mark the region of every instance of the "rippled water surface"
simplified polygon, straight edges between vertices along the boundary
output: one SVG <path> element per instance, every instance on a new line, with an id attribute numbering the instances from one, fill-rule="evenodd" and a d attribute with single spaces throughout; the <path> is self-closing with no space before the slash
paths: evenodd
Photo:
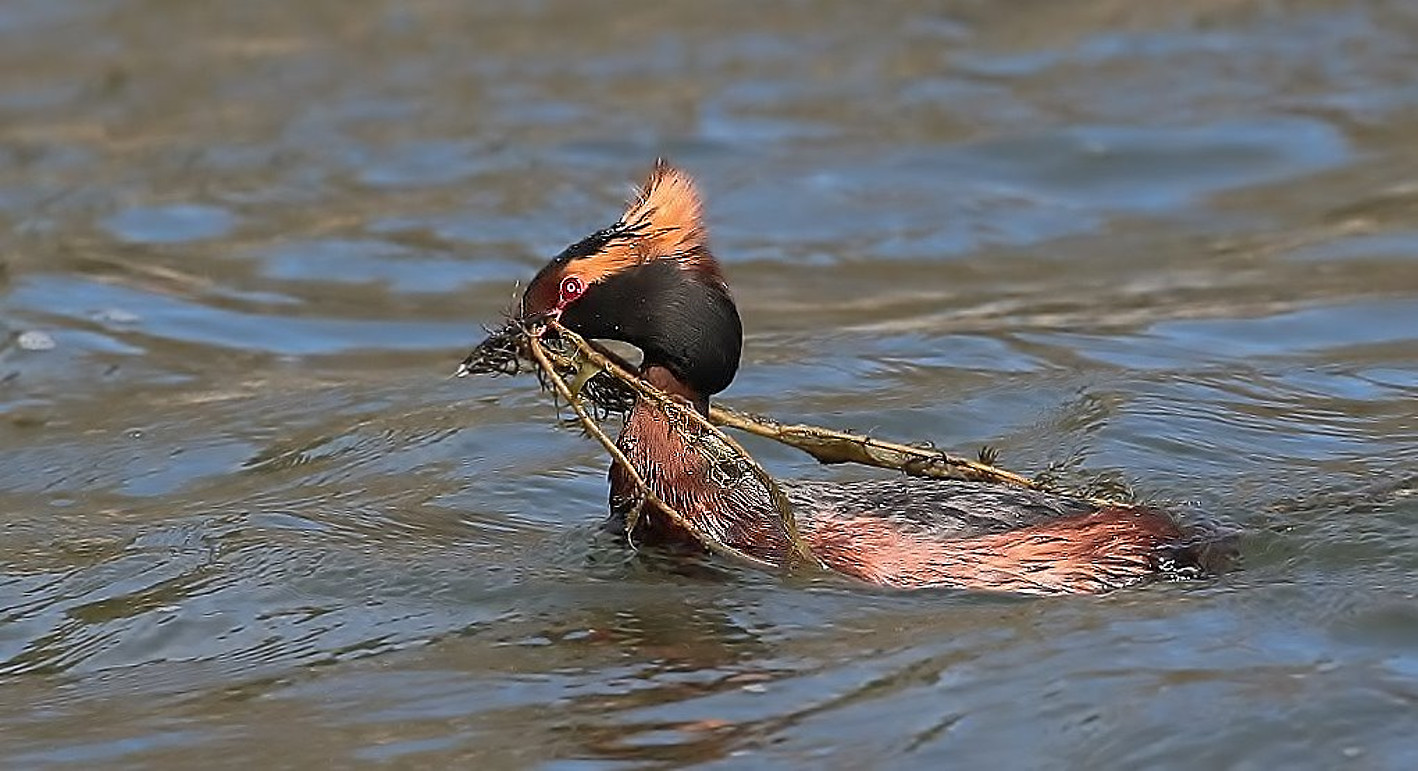
<path id="1" fill-rule="evenodd" d="M 347 765 L 596 768 L 699 764 L 722 767 L 1413 768 L 1418 671 L 1418 7 L 1408 2 L 952 2 L 655 3 L 104 0 L 10 0 L 0 17 L 0 765 L 196 767 Z M 713 234 L 749 328 L 743 371 L 725 399 L 742 408 L 970 451 L 991 443 L 1010 467 L 1034 473 L 1055 462 L 1074 482 L 1125 481 L 1144 497 L 1240 531 L 1241 566 L 1213 581 L 1156 585 L 1096 598 L 1021 600 L 939 591 L 905 595 L 631 554 L 602 533 L 605 460 L 525 380 L 448 380 L 455 363 L 544 259 L 611 218 L 655 155 L 667 154 L 700 178 Z M 782 476 L 842 476 L 781 448 L 752 444 Z"/>

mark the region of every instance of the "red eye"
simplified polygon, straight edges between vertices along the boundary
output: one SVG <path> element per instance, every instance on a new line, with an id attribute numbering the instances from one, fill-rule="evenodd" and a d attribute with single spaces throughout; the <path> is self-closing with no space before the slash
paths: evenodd
<path id="1" fill-rule="evenodd" d="M 573 275 L 565 277 L 562 281 L 560 287 L 560 303 L 564 305 L 580 297 L 585 292 L 585 285 L 581 278 Z"/>

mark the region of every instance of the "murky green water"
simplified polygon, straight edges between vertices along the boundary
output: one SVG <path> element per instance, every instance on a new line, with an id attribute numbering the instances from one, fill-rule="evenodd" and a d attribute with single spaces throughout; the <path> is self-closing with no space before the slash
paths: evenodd
<path id="1" fill-rule="evenodd" d="M 124 765 L 165 768 L 348 765 L 592 768 L 701 764 L 723 767 L 1411 768 L 1418 688 L 1418 79 L 1418 8 L 1408 2 L 960 2 L 938 12 L 910 3 L 534 3 L 11 0 L 0 5 L 0 759 L 5 767 Z M 723 565 L 687 571 L 630 555 L 595 528 L 604 511 L 604 461 L 594 445 L 551 424 L 549 403 L 524 381 L 449 381 L 454 363 L 546 257 L 615 216 L 634 179 L 662 152 L 697 174 L 708 198 L 713 241 L 736 289 L 749 334 L 743 374 L 725 397 L 743 408 L 971 451 L 987 442 L 1025 472 L 1063 459 L 1073 480 L 1126 479 L 1146 497 L 1241 530 L 1242 568 L 1211 582 L 1156 586 L 1099 597 L 1022 601 L 944 592 L 892 595 L 838 583 L 806 586 Z M 836 475 L 780 448 L 752 445 L 783 476 Z"/>

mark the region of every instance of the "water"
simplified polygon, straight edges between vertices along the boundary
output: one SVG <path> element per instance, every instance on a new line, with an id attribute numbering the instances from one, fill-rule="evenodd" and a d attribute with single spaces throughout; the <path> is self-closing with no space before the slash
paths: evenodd
<path id="1" fill-rule="evenodd" d="M 250 2 L 11 2 L 0 5 L 0 749 L 4 766 L 285 767 L 348 765 L 598 768 L 661 766 L 1410 768 L 1418 687 L 1418 362 L 1418 86 L 1418 14 L 1407 2 L 955 3 L 936 13 L 909 3 L 640 3 Z M 1073 481 L 1125 480 L 1147 498 L 1240 530 L 1241 568 L 1212 581 L 1154 586 L 1097 598 L 1018 600 L 940 591 L 903 594 L 633 557 L 594 526 L 604 512 L 604 461 L 593 444 L 553 425 L 549 403 L 524 380 L 448 380 L 456 362 L 545 258 L 615 216 L 634 179 L 662 152 L 695 173 L 749 332 L 743 373 L 725 398 L 738 407 L 968 451 L 994 444 L 1008 467 L 1034 472 L 1055 461 Z M 773 446 L 751 444 L 784 477 L 845 475 Z"/>

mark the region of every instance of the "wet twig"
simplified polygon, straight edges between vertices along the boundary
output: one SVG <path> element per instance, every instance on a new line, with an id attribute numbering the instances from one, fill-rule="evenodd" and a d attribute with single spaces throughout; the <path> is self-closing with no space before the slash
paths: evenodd
<path id="1" fill-rule="evenodd" d="M 894 442 L 848 432 L 801 424 L 785 424 L 767 417 L 745 413 L 723 406 L 713 406 L 709 416 L 714 422 L 786 444 L 807 453 L 823 464 L 853 463 L 900 471 L 912 476 L 946 479 L 960 479 L 1016 486 L 1036 490 L 1051 490 L 1047 484 L 986 463 L 958 456 L 933 448 Z M 1090 503 L 1105 507 L 1122 505 L 1116 501 L 1104 498 L 1086 498 Z"/>
<path id="2" fill-rule="evenodd" d="M 707 418 L 639 378 L 628 366 L 554 321 L 546 322 L 559 349 L 549 349 L 525 327 L 511 325 L 493 335 L 463 361 L 458 374 L 519 372 L 518 358 L 533 359 L 545 386 L 549 383 L 575 410 L 578 422 L 629 471 L 643 495 L 652 491 L 595 422 L 578 396 L 573 399 L 561 373 L 576 373 L 579 379 L 588 363 L 597 373 L 583 382 L 586 400 L 606 414 L 627 414 L 637 397 L 650 399 L 667 412 L 691 421 L 724 443 L 768 490 L 799 562 L 818 564 L 799 535 L 789 502 L 772 476 L 767 473 L 739 443 L 720 430 L 719 426 L 740 430 L 794 447 L 824 464 L 854 463 L 899 471 L 911 476 L 977 481 L 1045 491 L 1054 489 L 1045 480 L 1029 478 L 985 462 L 993 456 L 974 460 L 927 446 L 899 443 L 850 432 L 803 424 L 788 424 L 721 405 L 711 405 Z M 1100 508 L 1126 505 L 1112 498 L 1079 496 Z M 757 560 L 716 541 L 716 546 L 741 559 Z M 672 515 L 678 525 L 685 526 L 683 517 Z M 650 501 L 670 511 L 661 500 Z M 697 536 L 703 536 L 696 528 L 686 527 Z"/>
<path id="3" fill-rule="evenodd" d="M 808 454 L 823 464 L 854 463 L 899 471 L 911 476 L 946 479 L 960 479 L 1016 486 L 1034 490 L 1050 490 L 1048 485 L 987 463 L 951 454 L 934 448 L 889 441 L 849 432 L 802 424 L 785 424 L 770 418 L 739 411 L 722 405 L 711 405 L 707 421 L 696 412 L 689 411 L 702 425 L 712 428 L 712 424 L 740 430 L 785 444 Z M 554 326 L 579 353 L 617 381 L 660 404 L 673 403 L 668 396 L 645 383 L 619 363 L 610 359 L 577 335 L 557 325 Z M 1121 506 L 1120 502 L 1106 498 L 1086 498 L 1090 503 L 1103 507 Z M 748 458 L 746 450 L 718 430 L 714 429 L 737 452 Z M 761 478 L 772 479 L 754 462 Z"/>

